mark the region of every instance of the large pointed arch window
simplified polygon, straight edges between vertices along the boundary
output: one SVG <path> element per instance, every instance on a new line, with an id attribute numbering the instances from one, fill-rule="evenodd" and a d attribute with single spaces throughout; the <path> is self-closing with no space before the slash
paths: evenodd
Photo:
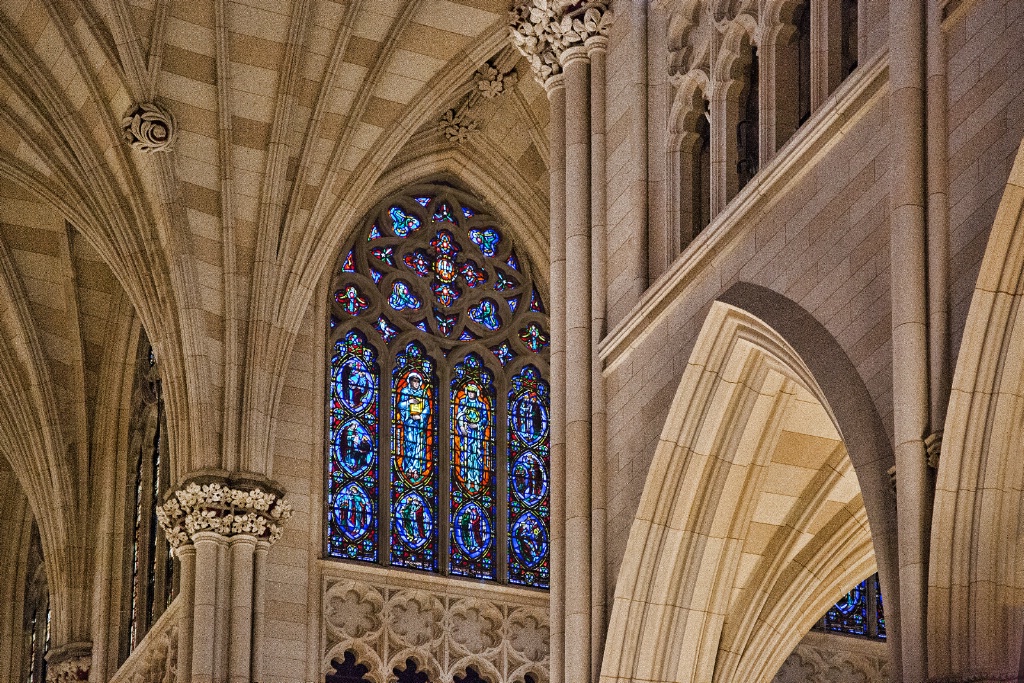
<path id="1" fill-rule="evenodd" d="M 417 186 L 378 205 L 342 251 L 330 288 L 326 489 L 326 554 L 336 558 L 542 588 L 549 582 L 549 447 L 548 322 L 542 296 L 528 260 L 481 201 L 446 184 Z"/>

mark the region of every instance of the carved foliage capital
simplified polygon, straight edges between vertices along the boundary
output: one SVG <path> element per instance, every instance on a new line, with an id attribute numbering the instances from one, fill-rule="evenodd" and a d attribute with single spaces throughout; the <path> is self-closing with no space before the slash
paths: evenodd
<path id="1" fill-rule="evenodd" d="M 176 131 L 176 124 L 172 113 L 154 102 L 134 104 L 122 119 L 123 138 L 132 148 L 147 153 L 166 151 L 171 149 Z"/>
<path id="2" fill-rule="evenodd" d="M 273 543 L 281 536 L 283 523 L 292 515 L 292 509 L 278 493 L 257 486 L 243 487 L 216 482 L 206 483 L 190 481 L 178 489 L 169 500 L 157 509 L 157 516 L 172 546 L 176 548 L 191 542 L 196 532 L 211 531 L 225 536 L 250 535 Z"/>
<path id="3" fill-rule="evenodd" d="M 561 3 L 557 0 L 523 0 L 510 11 L 510 36 L 513 44 L 530 62 L 537 80 L 542 83 L 561 71 L 560 59 L 564 51 L 571 47 L 607 37 L 613 21 L 613 15 L 606 1 Z"/>

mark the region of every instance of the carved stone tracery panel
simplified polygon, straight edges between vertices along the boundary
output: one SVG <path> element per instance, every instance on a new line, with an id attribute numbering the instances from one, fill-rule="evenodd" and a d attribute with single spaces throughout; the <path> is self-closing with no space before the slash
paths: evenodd
<path id="1" fill-rule="evenodd" d="M 520 602 L 510 592 L 496 592 L 493 599 L 453 595 L 435 590 L 379 585 L 349 578 L 327 578 L 323 585 L 323 644 L 322 675 L 332 673 L 331 661 L 343 661 L 346 650 L 355 652 L 357 663 L 367 667 L 366 678 L 377 683 L 391 683 L 397 680 L 394 669 L 404 670 L 409 659 L 434 682 L 451 683 L 466 676 L 470 668 L 490 683 L 522 683 L 528 674 L 538 683 L 548 682 L 549 634 L 547 610 L 537 605 Z"/>

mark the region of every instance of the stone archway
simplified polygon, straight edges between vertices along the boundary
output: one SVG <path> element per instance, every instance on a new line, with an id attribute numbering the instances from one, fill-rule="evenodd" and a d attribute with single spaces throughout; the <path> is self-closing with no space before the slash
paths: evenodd
<path id="1" fill-rule="evenodd" d="M 858 477 L 824 393 L 804 361 L 777 331 L 749 312 L 720 301 L 713 304 L 688 363 L 656 451 L 620 571 L 601 677 L 601 681 L 769 681 L 809 627 L 840 595 L 876 569 L 875 553 Z"/>
<path id="2" fill-rule="evenodd" d="M 929 676 L 934 680 L 1020 680 L 1021 641 L 1024 634 L 1024 553 L 1020 541 L 1024 508 L 1024 465 L 1019 446 L 1024 435 L 1024 260 L 1024 147 L 1020 148 L 999 206 L 970 307 L 951 392 L 935 492 L 929 568 L 928 617 Z"/>

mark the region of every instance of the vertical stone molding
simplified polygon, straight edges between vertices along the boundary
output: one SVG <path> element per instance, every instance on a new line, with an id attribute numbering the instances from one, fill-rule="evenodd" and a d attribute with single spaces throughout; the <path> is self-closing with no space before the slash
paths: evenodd
<path id="1" fill-rule="evenodd" d="M 262 602 L 266 551 L 281 536 L 283 524 L 293 512 L 283 498 L 283 492 L 264 481 L 203 475 L 186 480 L 157 511 L 158 518 L 182 563 L 181 614 L 178 635 L 178 680 L 196 683 L 240 683 L 254 679 L 261 669 L 259 644 L 262 640 Z"/>
<path id="2" fill-rule="evenodd" d="M 594 680 L 604 631 L 603 582 L 595 577 L 603 541 L 604 488 L 599 475 L 593 487 L 594 441 L 603 441 L 603 434 L 595 437 L 594 426 L 603 429 L 603 417 L 594 413 L 603 410 L 600 381 L 593 378 L 594 320 L 604 320 L 604 298 L 598 298 L 599 310 L 594 309 L 593 291 L 604 291 L 604 196 L 591 197 L 595 183 L 604 184 L 604 54 L 613 17 L 606 2 L 555 3 L 548 0 L 534 0 L 516 5 L 510 15 L 511 43 L 530 61 L 536 79 L 544 85 L 551 103 L 550 133 L 552 386 L 554 394 L 565 398 L 552 404 L 552 494 L 551 675 L 552 682 Z M 592 103 L 594 92 L 600 93 L 603 102 Z M 592 71 L 591 60 L 599 59 L 599 68 Z"/>
<path id="3" fill-rule="evenodd" d="M 48 683 L 71 683 L 88 680 L 91 667 L 92 643 L 78 642 L 80 643 L 71 643 L 51 650 L 46 656 L 47 664 L 46 678 Z"/>

